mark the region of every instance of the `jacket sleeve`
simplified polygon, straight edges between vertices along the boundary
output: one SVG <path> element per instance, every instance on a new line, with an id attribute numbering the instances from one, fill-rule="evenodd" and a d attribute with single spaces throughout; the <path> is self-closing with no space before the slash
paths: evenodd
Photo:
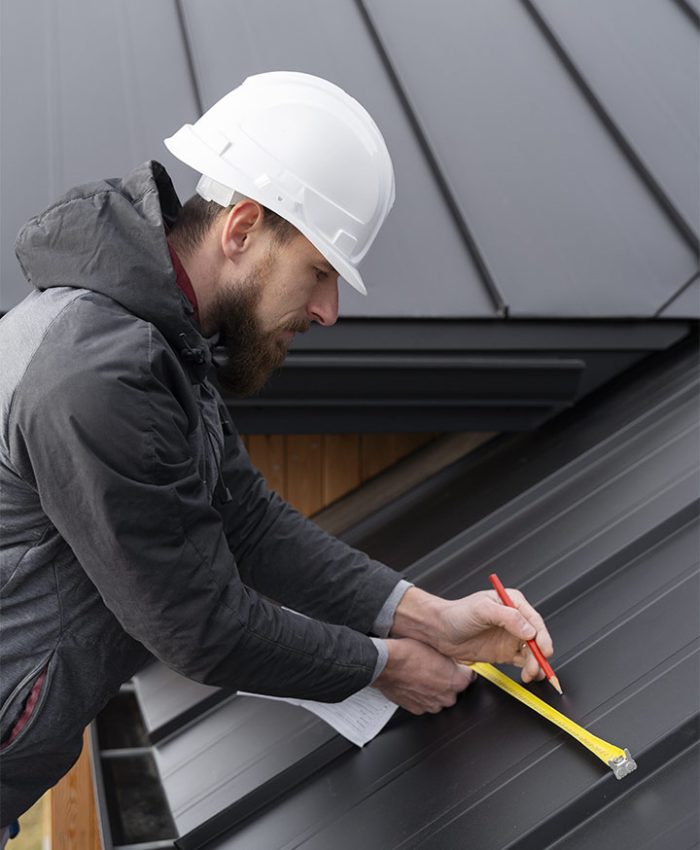
<path id="1" fill-rule="evenodd" d="M 187 408 L 188 382 L 172 352 L 150 324 L 112 310 L 107 319 L 85 298 L 70 311 L 74 321 L 56 322 L 21 380 L 10 419 L 11 458 L 21 476 L 37 489 L 45 513 L 72 550 L 121 626 L 168 666 L 200 682 L 261 693 L 337 701 L 371 682 L 378 654 L 370 638 L 348 628 L 299 617 L 279 609 L 244 584 L 224 533 L 220 514 L 209 504 L 208 494 L 193 461 L 187 436 L 199 425 L 196 409 Z"/>
<path id="2" fill-rule="evenodd" d="M 401 579 L 401 575 L 325 532 L 311 520 L 305 518 L 267 486 L 262 476 L 253 466 L 239 437 L 234 435 L 226 439 L 224 477 L 233 500 L 221 507 L 229 546 L 235 554 L 244 581 L 266 596 L 307 615 L 324 621 L 348 626 L 364 633 L 387 634 L 391 623 L 384 608 Z M 394 599 L 391 615 L 398 599 Z"/>

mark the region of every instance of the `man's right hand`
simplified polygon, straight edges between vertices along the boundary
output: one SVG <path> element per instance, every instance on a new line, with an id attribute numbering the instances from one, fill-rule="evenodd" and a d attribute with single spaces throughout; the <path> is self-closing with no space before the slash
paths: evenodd
<path id="1" fill-rule="evenodd" d="M 474 672 L 419 641 L 409 638 L 386 640 L 388 651 L 388 660 L 384 669 L 373 683 L 388 699 L 416 715 L 427 713 L 436 713 L 455 704 L 457 697 L 477 676 Z"/>

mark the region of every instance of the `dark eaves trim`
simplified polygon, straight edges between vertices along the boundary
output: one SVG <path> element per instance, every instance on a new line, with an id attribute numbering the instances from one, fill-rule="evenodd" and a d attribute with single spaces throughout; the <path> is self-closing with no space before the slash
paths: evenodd
<path id="1" fill-rule="evenodd" d="M 449 322 L 348 320 L 331 331 L 316 328 L 292 348 L 283 368 L 271 379 L 258 397 L 246 399 L 227 398 L 230 415 L 241 433 L 256 434 L 452 431 L 529 431 L 650 353 L 667 348 L 689 333 L 688 322 L 598 323 Z"/>

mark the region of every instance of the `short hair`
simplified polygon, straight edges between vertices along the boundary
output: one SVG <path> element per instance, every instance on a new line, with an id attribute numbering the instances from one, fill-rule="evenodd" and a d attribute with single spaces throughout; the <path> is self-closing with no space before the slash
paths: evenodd
<path id="1" fill-rule="evenodd" d="M 219 217 L 229 212 L 235 204 L 224 207 L 213 201 L 207 201 L 199 195 L 194 195 L 183 205 L 174 224 L 168 234 L 178 248 L 185 253 L 189 253 L 196 249 Z M 264 214 L 263 224 L 266 229 L 271 230 L 276 242 L 281 245 L 290 241 L 294 236 L 299 235 L 300 231 L 286 219 L 261 204 Z M 240 202 L 240 196 L 235 202 Z"/>

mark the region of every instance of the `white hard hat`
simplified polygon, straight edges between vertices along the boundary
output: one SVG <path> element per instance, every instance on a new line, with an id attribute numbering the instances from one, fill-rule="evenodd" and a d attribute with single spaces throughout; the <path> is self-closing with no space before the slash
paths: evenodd
<path id="1" fill-rule="evenodd" d="M 271 72 L 252 76 L 212 106 L 194 125 L 186 124 L 164 143 L 173 155 L 202 174 L 197 193 L 225 207 L 232 203 L 237 193 L 252 198 L 285 218 L 307 237 L 342 277 L 363 295 L 367 292 L 357 267 L 369 249 L 395 200 L 394 170 L 383 136 L 366 109 L 339 87 L 323 79 L 299 72 Z"/>

